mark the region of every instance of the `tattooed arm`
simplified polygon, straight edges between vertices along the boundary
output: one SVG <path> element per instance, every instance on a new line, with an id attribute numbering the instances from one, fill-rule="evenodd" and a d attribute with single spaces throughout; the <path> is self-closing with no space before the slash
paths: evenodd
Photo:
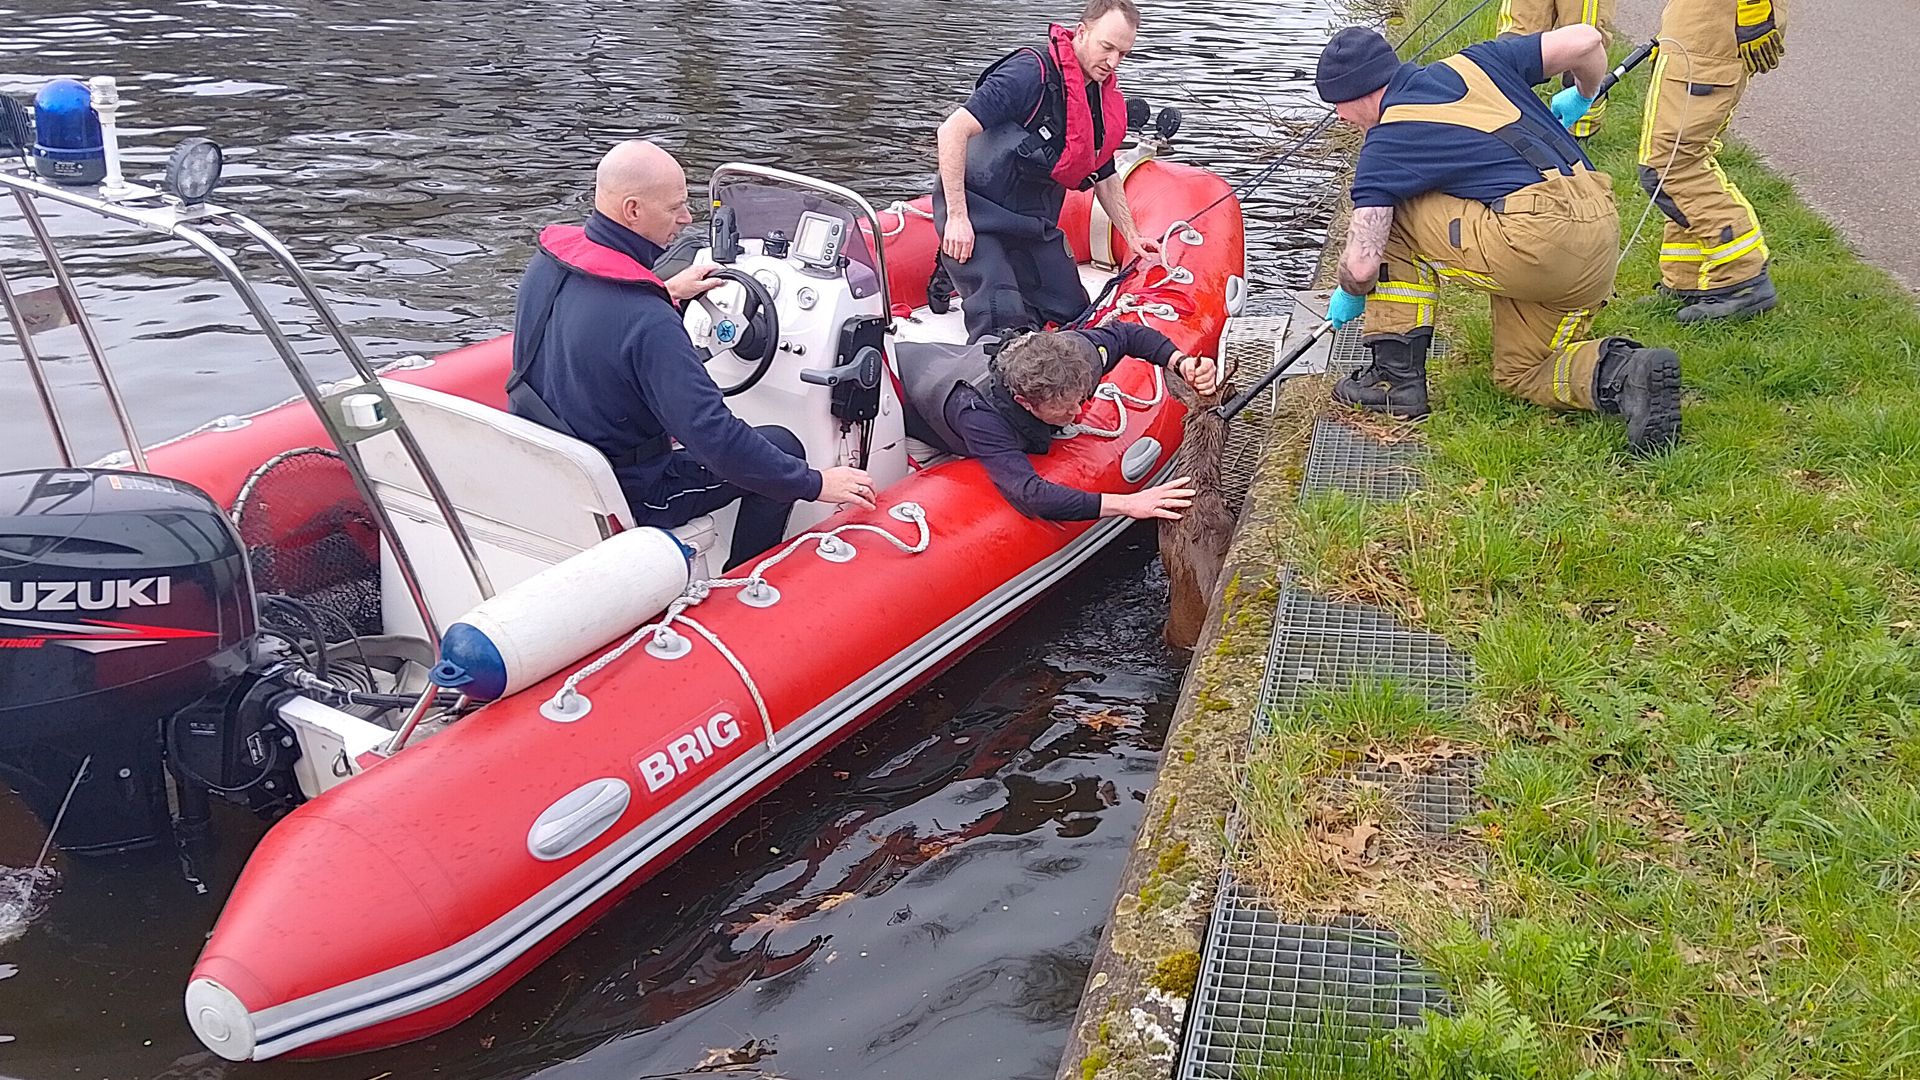
<path id="1" fill-rule="evenodd" d="M 1347 241 L 1337 269 L 1337 276 L 1340 287 L 1355 295 L 1364 295 L 1373 289 L 1380 271 L 1388 236 L 1393 222 L 1393 208 L 1389 206 L 1354 208 L 1349 225 Z"/>

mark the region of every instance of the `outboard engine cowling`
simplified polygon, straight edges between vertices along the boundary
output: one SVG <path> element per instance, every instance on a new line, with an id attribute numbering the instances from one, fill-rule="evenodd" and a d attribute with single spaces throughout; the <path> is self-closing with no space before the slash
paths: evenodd
<path id="1" fill-rule="evenodd" d="M 73 790 L 56 839 L 67 850 L 123 849 L 165 836 L 168 820 L 162 730 L 166 718 L 244 672 L 255 652 L 256 609 L 244 553 L 230 520 L 207 495 L 188 484 L 157 476 L 113 470 L 59 469 L 0 474 L 0 774 L 50 827 Z"/>

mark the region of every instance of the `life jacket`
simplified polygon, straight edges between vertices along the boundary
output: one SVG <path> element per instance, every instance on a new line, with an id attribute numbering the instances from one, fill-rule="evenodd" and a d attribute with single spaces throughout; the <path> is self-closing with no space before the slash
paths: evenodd
<path id="1" fill-rule="evenodd" d="M 543 297 L 522 296 L 520 300 L 530 314 L 525 325 L 516 325 L 512 365 L 506 388 L 511 412 L 573 437 L 580 436 L 537 394 L 527 378 L 535 364 L 560 293 L 576 273 L 630 287 L 640 293 L 656 295 L 670 303 L 674 303 L 664 283 L 653 271 L 625 253 L 590 239 L 581 225 L 554 225 L 546 226 L 537 237 L 537 258 L 550 258 L 565 271 L 549 294 Z M 671 449 L 664 439 L 659 447 L 645 445 L 609 460 L 617 468 Z"/>
<path id="2" fill-rule="evenodd" d="M 1574 176 L 1592 171 L 1571 135 L 1543 109 L 1522 110 L 1474 61 L 1462 54 L 1435 61 L 1460 76 L 1466 91 L 1457 102 L 1387 104 L 1378 121 L 1381 127 L 1400 122 L 1447 124 L 1492 135 L 1507 145 L 1541 175 L 1542 180 L 1557 176 Z"/>
<path id="3" fill-rule="evenodd" d="M 1044 90 L 1029 117 L 1017 126 L 1023 134 L 1016 140 L 1011 132 L 987 132 L 974 140 L 995 151 L 968 172 L 1002 176 L 1019 175 L 1028 179 L 1048 179 L 1066 190 L 1088 188 L 1092 174 L 1112 160 L 1127 136 L 1126 105 L 1114 75 L 1100 84 L 1098 106 L 1101 111 L 1100 139 L 1096 144 L 1092 109 L 1096 106 L 1088 99 L 1086 83 L 1073 50 L 1074 31 L 1057 24 L 1050 26 L 1048 50 L 1025 47 L 1008 54 L 987 69 L 976 82 L 977 87 L 1002 66 L 1022 55 L 1032 55 L 1041 65 Z"/>
<path id="4" fill-rule="evenodd" d="M 968 452 L 964 441 L 949 424 L 945 412 L 953 394 L 969 387 L 979 407 L 989 408 L 1000 415 L 1017 434 L 1028 454 L 1047 453 L 1059 429 L 1043 422 L 1015 401 L 994 365 L 993 356 L 1005 342 L 995 338 L 985 338 L 972 344 L 937 342 L 898 343 L 894 349 L 906 408 L 924 424 L 924 430 L 917 433 L 942 451 L 963 456 Z"/>

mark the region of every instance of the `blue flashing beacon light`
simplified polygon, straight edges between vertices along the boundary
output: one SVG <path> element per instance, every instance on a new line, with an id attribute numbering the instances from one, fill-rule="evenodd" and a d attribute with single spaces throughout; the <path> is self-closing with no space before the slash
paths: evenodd
<path id="1" fill-rule="evenodd" d="M 42 176 L 58 184 L 75 186 L 99 184 L 106 176 L 106 158 L 101 126 L 88 89 L 83 83 L 70 79 L 56 79 L 42 88 L 35 99 L 35 140 L 32 157 L 35 169 Z"/>

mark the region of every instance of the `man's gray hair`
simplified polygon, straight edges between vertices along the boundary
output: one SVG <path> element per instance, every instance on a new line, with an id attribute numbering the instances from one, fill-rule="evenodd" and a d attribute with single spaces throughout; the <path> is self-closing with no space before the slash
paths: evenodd
<path id="1" fill-rule="evenodd" d="M 1073 332 L 1030 333 L 1009 343 L 997 356 L 995 365 L 1009 391 L 1035 404 L 1046 405 L 1084 402 L 1092 393 L 1098 381 L 1101 366 L 1098 351 L 1085 337 Z"/>

